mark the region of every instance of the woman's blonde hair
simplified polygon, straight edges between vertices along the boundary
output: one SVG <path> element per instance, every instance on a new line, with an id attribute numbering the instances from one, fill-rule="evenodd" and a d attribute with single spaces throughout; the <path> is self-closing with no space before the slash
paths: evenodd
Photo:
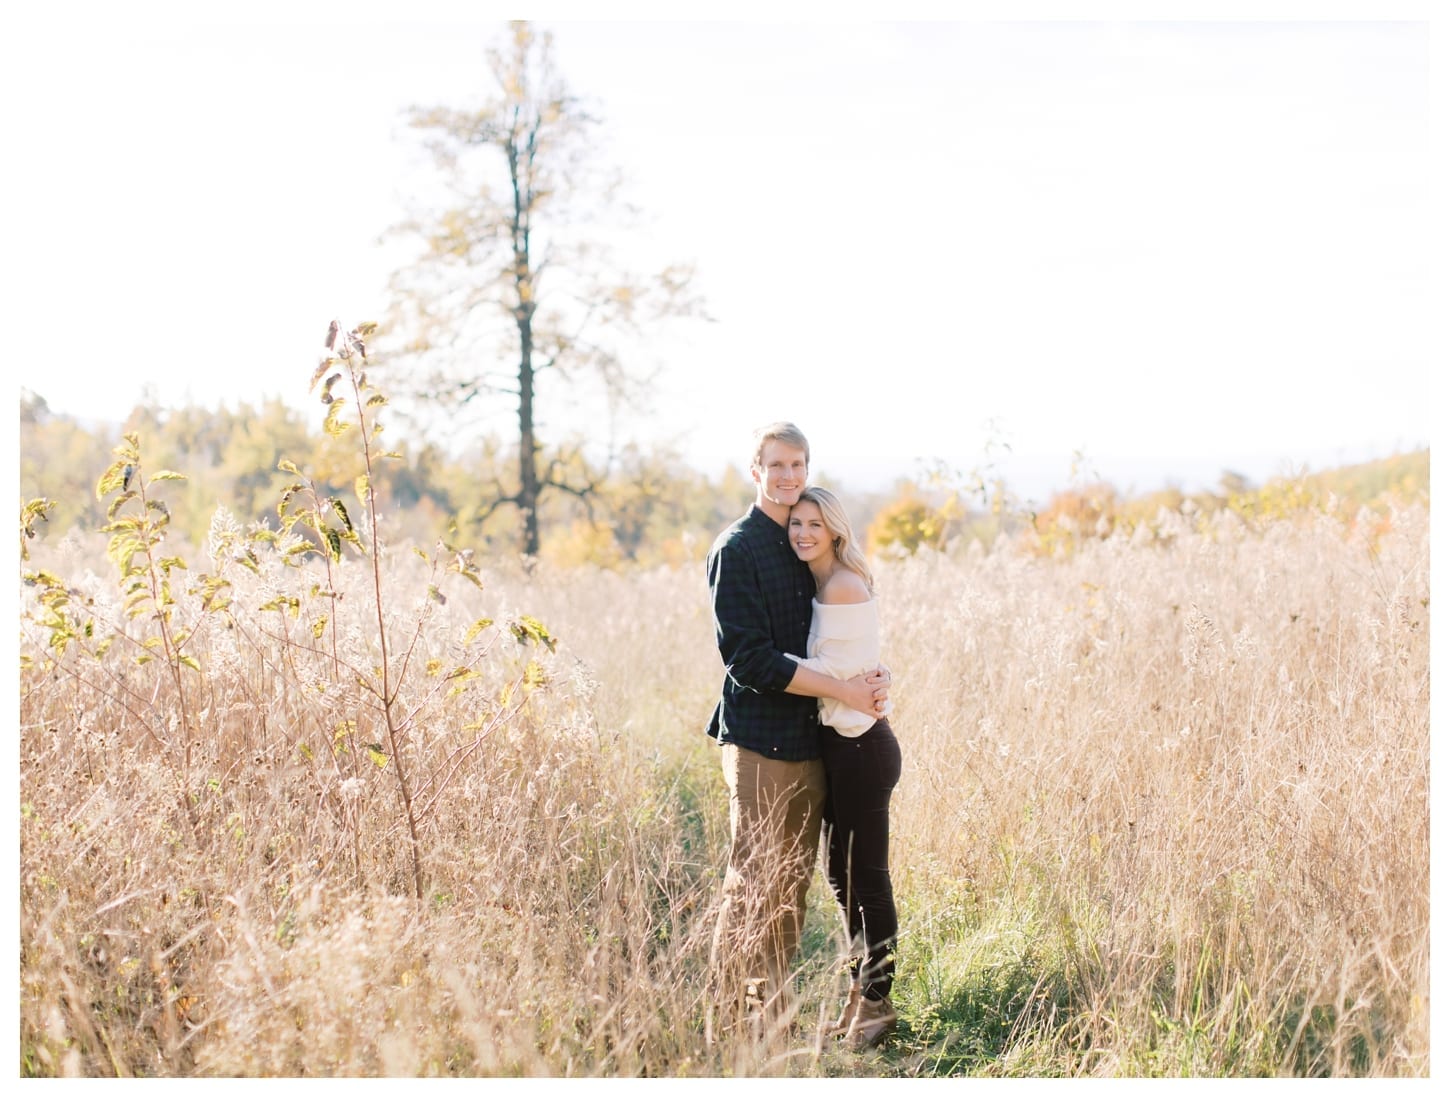
<path id="1" fill-rule="evenodd" d="M 830 490 L 817 486 L 809 486 L 802 490 L 799 499 L 815 503 L 819 509 L 827 531 L 831 537 L 833 550 L 838 560 L 864 580 L 869 591 L 874 595 L 874 582 L 864 552 L 856 539 L 846 512 L 838 498 Z"/>

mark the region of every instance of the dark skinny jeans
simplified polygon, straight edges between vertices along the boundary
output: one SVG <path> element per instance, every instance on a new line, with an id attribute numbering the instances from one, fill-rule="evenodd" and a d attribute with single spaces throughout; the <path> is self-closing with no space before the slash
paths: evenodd
<path id="1" fill-rule="evenodd" d="M 827 781 L 827 793 L 823 810 L 823 829 L 827 844 L 827 875 L 841 910 L 851 948 L 851 972 L 860 978 L 864 996 L 875 1001 L 886 997 L 892 988 L 897 931 L 897 915 L 889 869 L 889 801 L 902 772 L 901 749 L 887 720 L 881 719 L 859 737 L 844 737 L 828 727 L 822 727 L 822 749 Z"/>

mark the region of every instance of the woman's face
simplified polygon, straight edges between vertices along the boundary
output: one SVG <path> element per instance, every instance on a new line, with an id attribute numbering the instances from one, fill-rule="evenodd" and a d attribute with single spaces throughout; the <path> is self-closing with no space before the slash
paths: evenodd
<path id="1" fill-rule="evenodd" d="M 791 509 L 788 522 L 788 538 L 798 558 L 808 563 L 822 556 L 832 554 L 832 540 L 817 504 L 807 499 L 795 504 Z"/>

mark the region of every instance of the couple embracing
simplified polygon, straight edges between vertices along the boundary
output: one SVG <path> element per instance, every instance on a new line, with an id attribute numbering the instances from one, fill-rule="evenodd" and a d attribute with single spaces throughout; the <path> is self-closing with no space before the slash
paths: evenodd
<path id="1" fill-rule="evenodd" d="M 855 1049 L 876 1044 L 897 1020 L 890 1000 L 898 923 L 888 866 L 888 801 L 901 772 L 901 752 L 887 719 L 889 674 L 879 666 L 879 633 L 871 575 L 840 502 L 824 488 L 808 487 L 809 444 L 797 426 L 780 421 L 757 431 L 751 473 L 757 489 L 753 507 L 718 537 L 707 560 L 717 642 L 726 669 L 722 694 L 706 731 L 722 745 L 722 764 L 730 800 L 731 847 L 711 959 L 712 989 L 706 1039 L 716 1040 L 745 1018 L 767 1019 L 784 1006 L 821 834 L 827 843 L 826 874 L 840 909 L 849 945 L 850 990 L 833 1031 Z"/>

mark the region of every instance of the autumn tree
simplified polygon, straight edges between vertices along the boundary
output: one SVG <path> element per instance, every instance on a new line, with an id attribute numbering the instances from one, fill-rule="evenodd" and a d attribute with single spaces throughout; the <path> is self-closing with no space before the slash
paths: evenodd
<path id="1" fill-rule="evenodd" d="M 25 498 L 46 498 L 55 502 L 36 532 L 42 537 L 50 530 L 60 537 L 74 524 L 93 528 L 104 522 L 105 508 L 93 495 L 96 470 L 104 468 L 116 439 L 114 429 L 102 426 L 89 429 L 72 417 L 52 411 L 44 397 L 23 388 L 20 393 L 18 451 L 20 497 Z"/>
<path id="2" fill-rule="evenodd" d="M 520 512 L 521 550 L 531 557 L 539 552 L 540 496 L 550 490 L 589 500 L 597 485 L 569 474 L 583 467 L 566 452 L 549 451 L 541 437 L 548 423 L 541 411 L 587 391 L 611 406 L 621 401 L 641 402 L 646 371 L 640 360 L 640 335 L 666 320 L 699 313 L 685 268 L 673 265 L 645 278 L 616 263 L 611 242 L 619 239 L 627 211 L 613 199 L 614 185 L 594 160 L 596 120 L 554 70 L 551 36 L 514 21 L 502 47 L 487 52 L 494 92 L 479 109 L 417 108 L 410 121 L 423 134 L 450 197 L 402 227 L 422 241 L 421 254 L 394 277 L 396 320 L 407 334 L 403 352 L 420 395 L 445 413 L 488 397 L 511 396 L 517 403 L 517 476 L 490 484 L 486 512 L 510 505 Z"/>

